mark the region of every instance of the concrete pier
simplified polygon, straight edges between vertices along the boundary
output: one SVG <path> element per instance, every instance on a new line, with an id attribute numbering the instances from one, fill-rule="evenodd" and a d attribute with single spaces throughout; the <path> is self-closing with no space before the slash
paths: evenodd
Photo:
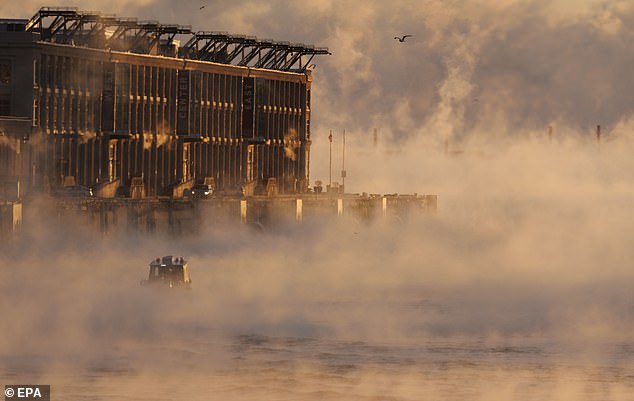
<path id="1" fill-rule="evenodd" d="M 425 214 L 435 214 L 437 205 L 436 195 L 379 195 L 337 194 L 333 196 L 324 194 L 306 194 L 301 196 L 256 196 L 243 198 L 237 197 L 214 197 L 203 199 L 184 199 L 176 200 L 168 198 L 135 199 L 103 198 L 53 199 L 53 205 L 61 221 L 71 215 L 85 220 L 91 226 L 103 234 L 110 234 L 118 232 L 167 233 L 175 236 L 198 232 L 207 224 L 225 223 L 246 224 L 257 224 L 267 227 L 285 224 L 309 224 L 318 222 L 325 217 L 350 218 L 369 222 L 377 219 L 404 216 L 410 213 Z M 19 218 L 17 223 L 11 220 L 11 230 L 5 228 L 5 213 L 1 221 L 5 232 L 12 231 L 22 218 L 21 204 L 14 213 L 19 212 Z M 27 203 L 24 213 L 28 217 L 31 211 Z"/>

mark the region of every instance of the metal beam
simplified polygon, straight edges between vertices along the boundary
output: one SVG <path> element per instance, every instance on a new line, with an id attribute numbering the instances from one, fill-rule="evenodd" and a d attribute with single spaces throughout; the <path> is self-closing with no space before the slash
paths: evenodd
<path id="1" fill-rule="evenodd" d="M 80 11 L 73 7 L 43 7 L 26 23 L 25 30 L 40 33 L 41 40 L 72 45 L 84 46 L 108 50 L 128 51 L 137 53 L 150 54 L 155 50 L 163 39 L 168 44 L 172 44 L 177 35 L 192 35 L 179 52 L 180 57 L 204 61 L 209 61 L 233 65 L 286 71 L 293 70 L 305 70 L 315 55 L 331 54 L 327 48 L 316 48 L 312 45 L 294 44 L 269 40 L 259 40 L 255 37 L 242 35 L 232 35 L 225 32 L 212 32 L 202 31 L 193 33 L 190 26 L 160 24 L 156 21 L 139 21 L 135 18 L 118 18 L 113 15 L 106 15 L 98 12 Z M 115 27 L 112 32 L 108 29 Z"/>
<path id="2" fill-rule="evenodd" d="M 244 59 L 244 52 L 246 48 L 252 47 L 256 47 L 257 43 L 257 38 L 253 37 L 249 37 L 245 36 L 242 41 L 235 46 L 231 53 L 228 54 L 227 58 L 229 62 L 233 64 L 234 60 L 241 54 Z"/>
<path id="3" fill-rule="evenodd" d="M 256 40 L 256 45 L 252 47 L 250 52 L 243 56 L 241 60 L 236 65 L 242 66 L 246 66 L 257 56 L 261 56 L 261 52 L 264 50 L 268 50 L 270 51 L 272 47 L 274 42 L 271 40 Z"/>
<path id="4" fill-rule="evenodd" d="M 290 42 L 274 42 L 270 51 L 255 64 L 255 68 L 272 68 L 276 63 L 282 54 L 286 54 L 290 46 Z"/>

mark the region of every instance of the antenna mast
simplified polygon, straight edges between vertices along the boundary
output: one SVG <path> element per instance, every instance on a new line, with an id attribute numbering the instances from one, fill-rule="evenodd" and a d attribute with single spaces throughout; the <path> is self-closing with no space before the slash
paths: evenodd
<path id="1" fill-rule="evenodd" d="M 342 169 L 341 173 L 342 181 L 343 192 L 345 192 L 345 180 L 346 176 L 345 163 L 345 128 L 343 131 L 343 146 L 342 165 Z"/>

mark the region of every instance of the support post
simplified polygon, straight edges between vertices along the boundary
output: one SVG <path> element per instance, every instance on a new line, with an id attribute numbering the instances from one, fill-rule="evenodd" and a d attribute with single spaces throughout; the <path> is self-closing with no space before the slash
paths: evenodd
<path id="1" fill-rule="evenodd" d="M 107 208 L 105 204 L 101 204 L 100 207 L 100 227 L 102 234 L 107 234 L 108 232 L 108 212 Z"/>
<path id="2" fill-rule="evenodd" d="M 12 231 L 15 232 L 18 230 L 21 225 L 22 221 L 22 204 L 19 202 L 13 202 L 12 206 L 11 204 L 12 210 Z"/>
<path id="3" fill-rule="evenodd" d="M 332 134 L 332 130 L 331 130 L 328 138 L 329 140 L 329 175 L 328 192 L 332 186 L 332 142 L 333 138 Z"/>
<path id="4" fill-rule="evenodd" d="M 296 199 L 296 221 L 299 223 L 301 223 L 303 218 L 303 203 L 302 199 Z"/>
<path id="5" fill-rule="evenodd" d="M 385 217 L 387 216 L 387 199 L 384 195 L 382 198 L 382 216 Z"/>
<path id="6" fill-rule="evenodd" d="M 240 201 L 240 212 L 241 222 L 242 224 L 246 224 L 247 222 L 247 201 L 246 199 Z"/>

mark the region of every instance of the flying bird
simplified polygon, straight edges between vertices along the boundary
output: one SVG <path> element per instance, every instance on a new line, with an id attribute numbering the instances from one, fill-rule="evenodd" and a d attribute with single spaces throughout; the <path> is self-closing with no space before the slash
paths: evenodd
<path id="1" fill-rule="evenodd" d="M 403 42 L 405 42 L 406 38 L 411 37 L 414 35 L 404 35 L 400 37 L 397 36 L 393 38 L 395 39 L 402 43 Z"/>
<path id="2" fill-rule="evenodd" d="M 200 11 L 201 10 L 205 8 L 205 5 L 204 5 L 200 7 Z"/>

